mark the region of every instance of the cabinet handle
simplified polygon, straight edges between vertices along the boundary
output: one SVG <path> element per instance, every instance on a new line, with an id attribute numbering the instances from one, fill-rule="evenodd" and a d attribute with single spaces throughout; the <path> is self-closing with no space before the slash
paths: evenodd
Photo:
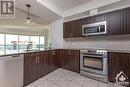
<path id="1" fill-rule="evenodd" d="M 16 57 L 20 57 L 19 53 L 18 55 L 12 55 L 12 58 Z"/>
<path id="2" fill-rule="evenodd" d="M 37 56 L 36 58 L 36 65 L 38 63 Z"/>
<path id="3" fill-rule="evenodd" d="M 51 54 L 54 55 L 55 55 L 55 51 L 51 51 Z"/>
<path id="4" fill-rule="evenodd" d="M 40 63 L 40 58 L 38 56 L 38 63 Z"/>

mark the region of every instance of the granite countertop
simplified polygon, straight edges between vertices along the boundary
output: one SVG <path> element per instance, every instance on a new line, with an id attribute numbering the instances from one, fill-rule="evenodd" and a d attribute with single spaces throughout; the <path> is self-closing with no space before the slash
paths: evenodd
<path id="1" fill-rule="evenodd" d="M 3 54 L 1 55 L 0 53 L 0 57 L 8 56 L 17 55 L 29 53 L 38 52 L 47 51 L 52 50 L 56 50 L 54 49 L 46 49 L 42 50 L 32 50 L 20 52 L 15 53 Z"/>
<path id="2" fill-rule="evenodd" d="M 83 48 L 85 49 L 81 48 L 56 48 L 58 49 L 54 48 L 53 49 L 49 49 L 39 50 L 32 50 L 20 52 L 16 53 L 7 54 L 3 54 L 1 55 L 0 53 L 0 57 L 9 56 L 16 55 L 30 53 L 35 52 L 39 52 L 42 51 L 40 52 L 44 51 L 55 50 L 61 49 L 62 50 L 66 49 L 64 50 L 80 50 L 91 49 L 89 48 Z M 100 50 L 107 50 L 109 52 L 122 53 L 130 53 L 130 50 L 118 50 L 104 49 L 97 49 Z"/>
<path id="3" fill-rule="evenodd" d="M 108 50 L 108 52 L 112 52 L 119 53 L 130 53 L 130 50 Z"/>

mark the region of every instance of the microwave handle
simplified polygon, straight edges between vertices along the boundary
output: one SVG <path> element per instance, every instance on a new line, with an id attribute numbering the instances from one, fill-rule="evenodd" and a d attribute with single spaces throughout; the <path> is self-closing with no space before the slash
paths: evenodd
<path id="1" fill-rule="evenodd" d="M 99 32 L 101 32 L 101 28 L 99 24 Z"/>

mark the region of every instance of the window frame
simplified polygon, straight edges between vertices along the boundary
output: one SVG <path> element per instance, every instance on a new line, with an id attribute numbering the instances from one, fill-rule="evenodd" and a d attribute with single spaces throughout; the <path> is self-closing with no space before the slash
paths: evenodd
<path id="1" fill-rule="evenodd" d="M 6 33 L 8 34 L 4 33 L 0 33 L 1 34 L 5 35 L 4 36 L 4 45 L 3 43 L 4 49 L 4 53 L 3 51 L 4 55 L 7 54 L 12 54 L 10 53 L 6 53 L 6 48 L 7 46 L 6 45 L 7 41 L 6 43 L 7 35 L 17 35 L 18 40 L 17 38 L 18 41 L 17 45 L 19 46 L 17 48 L 18 50 L 16 53 L 22 52 L 20 50 L 20 41 L 19 43 L 20 39 L 20 36 L 28 36 L 29 40 L 30 43 L 31 39 L 31 36 L 35 36 L 39 38 L 38 39 L 39 43 L 38 41 L 39 46 L 38 50 L 45 49 L 45 36 L 43 35 L 26 35 L 18 34 L 14 34 Z M 44 46 L 44 48 L 41 48 L 40 45 L 41 44 L 40 41 L 40 37 L 44 37 L 44 43 L 42 43 Z M 32 48 L 32 50 L 33 50 L 33 49 Z M 23 51 L 24 51 L 24 50 L 23 49 Z M 1 54 L 0 53 L 0 55 L 1 55 Z M 2 55 L 3 55 L 3 54 L 2 53 Z"/>

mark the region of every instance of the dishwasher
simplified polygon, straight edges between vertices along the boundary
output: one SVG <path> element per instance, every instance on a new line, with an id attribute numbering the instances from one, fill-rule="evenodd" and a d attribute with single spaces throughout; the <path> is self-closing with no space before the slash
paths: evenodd
<path id="1" fill-rule="evenodd" d="M 6 56 L 0 57 L 0 87 L 22 87 L 23 85 L 23 54 L 18 55 L 20 54 L 16 55 Z"/>

